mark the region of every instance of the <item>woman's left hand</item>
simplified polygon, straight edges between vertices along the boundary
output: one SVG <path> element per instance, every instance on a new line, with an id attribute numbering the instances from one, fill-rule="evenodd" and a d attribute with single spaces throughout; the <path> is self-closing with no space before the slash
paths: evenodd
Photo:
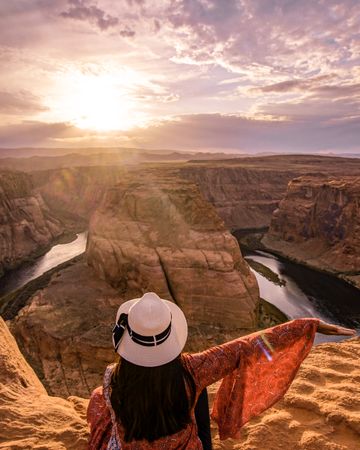
<path id="1" fill-rule="evenodd" d="M 329 335 L 339 335 L 354 336 L 357 334 L 356 330 L 336 325 L 331 324 L 321 321 L 320 322 L 318 326 L 317 331 L 318 333 Z"/>

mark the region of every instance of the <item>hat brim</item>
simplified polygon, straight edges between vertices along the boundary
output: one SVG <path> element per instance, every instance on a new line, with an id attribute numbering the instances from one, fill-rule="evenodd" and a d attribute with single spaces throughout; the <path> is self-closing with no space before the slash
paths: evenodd
<path id="1" fill-rule="evenodd" d="M 127 329 L 124 333 L 117 350 L 117 353 L 126 360 L 136 365 L 147 367 L 154 367 L 163 365 L 175 359 L 180 354 L 184 347 L 187 340 L 188 332 L 188 328 L 187 321 L 183 312 L 175 303 L 162 299 L 170 309 L 172 315 L 171 326 L 171 331 L 169 336 L 165 341 L 158 345 L 150 347 L 144 346 L 137 343 L 132 340 Z M 122 313 L 128 313 L 132 305 L 141 299 L 133 299 L 122 304 L 117 313 L 116 322 Z"/>

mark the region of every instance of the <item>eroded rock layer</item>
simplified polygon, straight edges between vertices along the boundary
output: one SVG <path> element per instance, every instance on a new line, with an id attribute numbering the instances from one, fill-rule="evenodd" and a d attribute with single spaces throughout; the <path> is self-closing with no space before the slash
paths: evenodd
<path id="1" fill-rule="evenodd" d="M 280 203 L 279 208 L 274 212 L 269 231 L 262 241 L 267 247 L 293 259 L 311 266 L 337 275 L 360 287 L 360 177 L 311 177 L 295 178 L 289 185 L 286 196 Z"/>
<path id="2" fill-rule="evenodd" d="M 269 226 L 272 214 L 285 194 L 288 182 L 300 173 L 293 169 L 287 171 L 261 168 L 251 168 L 221 164 L 211 167 L 189 165 L 179 170 L 179 175 L 184 178 L 196 183 L 203 195 L 215 208 L 230 230 L 263 228 Z"/>
<path id="3" fill-rule="evenodd" d="M 154 291 L 165 298 L 171 299 L 179 305 L 192 323 L 225 326 L 229 329 L 234 328 L 252 328 L 256 322 L 256 311 L 259 296 L 256 280 L 242 256 L 237 241 L 227 230 L 213 207 L 205 200 L 194 184 L 174 179 L 155 178 L 143 179 L 130 181 L 108 190 L 101 205 L 93 216 L 90 222 L 87 250 L 87 259 L 98 275 L 120 290 L 129 298 L 147 291 Z"/>
<path id="4" fill-rule="evenodd" d="M 21 354 L 15 340 L 9 331 L 4 321 L 0 317 L 0 424 L 0 448 L 9 449 L 29 449 L 38 448 L 58 450 L 80 450 L 86 448 L 87 438 L 87 431 L 86 414 L 87 400 L 75 397 L 71 397 L 66 400 L 62 398 L 49 396 L 32 369 Z"/>
<path id="5" fill-rule="evenodd" d="M 0 277 L 4 270 L 12 269 L 46 248 L 53 239 L 63 233 L 63 229 L 61 223 L 52 215 L 40 194 L 34 192 L 33 185 L 30 176 L 26 174 L 18 172 L 0 172 Z"/>

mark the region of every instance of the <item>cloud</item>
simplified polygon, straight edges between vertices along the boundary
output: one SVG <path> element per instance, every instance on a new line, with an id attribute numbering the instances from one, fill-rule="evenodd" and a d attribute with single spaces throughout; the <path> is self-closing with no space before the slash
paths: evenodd
<path id="1" fill-rule="evenodd" d="M 40 103 L 40 99 L 27 90 L 21 90 L 17 92 L 0 91 L 0 113 L 8 115 L 27 114 L 32 114 L 38 112 L 45 111 L 48 109 Z"/>
<path id="2" fill-rule="evenodd" d="M 256 120 L 245 117 L 233 115 L 209 114 L 183 115 L 168 121 L 163 121 L 156 126 L 126 134 L 137 146 L 146 146 L 150 148 L 164 148 L 164 146 L 177 149 L 220 149 L 237 150 L 248 153 L 268 151 L 277 152 L 309 152 L 329 150 L 340 152 L 351 149 L 359 151 L 360 133 L 360 118 L 350 118 L 337 122 L 331 122 L 323 118 L 298 121 L 278 120 Z"/>
<path id="3" fill-rule="evenodd" d="M 96 26 L 100 31 L 105 31 L 110 28 L 114 28 L 120 25 L 120 21 L 118 17 L 109 14 L 94 4 L 87 4 L 87 0 L 67 0 L 70 6 L 68 10 L 60 13 L 60 16 L 67 19 L 71 19 L 88 22 L 89 23 Z M 132 37 L 135 35 L 135 31 L 126 26 L 125 28 L 119 30 L 119 34 L 124 37 Z"/>
<path id="4" fill-rule="evenodd" d="M 211 114 L 182 115 L 158 122 L 146 128 L 138 128 L 132 131 L 100 133 L 94 131 L 82 130 L 68 123 L 47 123 L 27 121 L 10 126 L 0 127 L 0 147 L 41 146 L 45 147 L 108 146 L 120 145 L 141 148 L 169 148 L 174 149 L 238 151 L 247 153 L 266 152 L 286 152 L 284 153 L 331 151 L 339 154 L 350 151 L 358 152 L 360 139 L 360 117 L 329 120 L 325 117 L 313 118 L 294 121 L 288 120 L 277 120 L 253 119 L 238 115 Z"/>
<path id="5" fill-rule="evenodd" d="M 259 93 L 274 92 L 282 92 L 299 91 L 310 90 L 318 87 L 319 83 L 322 81 L 327 81 L 333 79 L 334 75 L 329 74 L 307 79 L 299 79 L 289 80 L 265 86 L 250 89 L 251 92 Z"/>
<path id="6" fill-rule="evenodd" d="M 242 73 L 246 71 L 251 72 L 256 65 L 263 68 L 264 73 L 277 78 L 281 77 L 302 76 L 320 68 L 324 70 L 333 68 L 346 61 L 356 62 L 356 37 L 360 24 L 360 16 L 357 0 L 341 0 L 328 2 L 309 0 L 293 1 L 277 0 L 244 0 L 240 1 L 228 0 L 225 8 L 223 0 L 175 0 L 167 10 L 167 17 L 175 32 L 174 43 L 178 37 L 176 61 L 196 64 L 203 62 L 218 64 L 234 72 Z"/>
<path id="7" fill-rule="evenodd" d="M 23 121 L 23 122 L 0 127 L 0 147 L 8 147 L 45 145 L 50 143 L 55 138 L 76 138 L 79 134 L 79 130 L 70 124 L 64 123 L 47 123 L 32 121 Z"/>

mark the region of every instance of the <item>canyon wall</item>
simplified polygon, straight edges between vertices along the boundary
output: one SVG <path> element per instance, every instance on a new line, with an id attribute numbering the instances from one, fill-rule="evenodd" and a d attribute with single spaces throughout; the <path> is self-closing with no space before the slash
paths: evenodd
<path id="1" fill-rule="evenodd" d="M 188 165 L 178 170 L 178 175 L 195 183 L 204 196 L 215 208 L 230 230 L 263 228 L 269 226 L 272 214 L 285 194 L 288 182 L 300 173 L 293 170 L 254 168 L 218 164 L 218 166 L 208 167 L 201 165 Z"/>
<path id="2" fill-rule="evenodd" d="M 12 269 L 19 265 L 26 260 L 35 256 L 47 248 L 50 243 L 57 237 L 63 233 L 63 228 L 61 222 L 56 219 L 45 203 L 41 195 L 35 192 L 33 184 L 30 176 L 24 173 L 18 172 L 0 172 L 0 277 L 5 270 Z"/>
<path id="3" fill-rule="evenodd" d="M 360 171 L 360 159 L 355 159 L 313 155 L 272 155 L 270 156 L 246 157 L 213 162 L 209 161 L 193 161 L 180 165 L 174 170 L 174 174 L 195 183 L 208 201 L 213 204 L 222 219 L 230 230 L 264 228 L 270 225 L 272 214 L 285 195 L 288 183 L 294 178 L 304 175 L 322 176 L 327 173 L 340 178 L 345 175 L 357 175 Z"/>
<path id="4" fill-rule="evenodd" d="M 37 190 L 51 208 L 51 211 L 62 221 L 66 224 L 67 228 L 78 228 L 82 230 L 87 228 L 89 218 L 100 202 L 104 193 L 108 187 L 115 184 L 123 179 L 125 172 L 124 168 L 117 166 L 94 166 L 92 167 L 71 167 L 35 172 L 32 173 L 33 181 Z"/>
<path id="5" fill-rule="evenodd" d="M 58 397 L 50 397 L 37 377 L 20 352 L 15 340 L 9 331 L 4 321 L 0 317 L 0 424 L 0 448 L 13 449 L 45 448 L 51 450 L 80 450 L 86 448 L 87 438 L 86 407 L 88 401 L 75 397 L 71 397 L 66 400 Z"/>
<path id="6" fill-rule="evenodd" d="M 348 176 L 338 177 L 318 177 L 304 176 L 293 180 L 289 185 L 285 198 L 280 202 L 279 207 L 273 214 L 270 229 L 261 242 L 268 248 L 300 262 L 336 275 L 360 287 L 360 178 Z"/>
<path id="7" fill-rule="evenodd" d="M 257 281 L 242 257 L 237 241 L 227 230 L 212 205 L 206 202 L 195 185 L 189 182 L 172 178 L 144 177 L 126 182 L 108 190 L 100 206 L 90 220 L 87 248 L 87 259 L 98 275 L 130 298 L 147 291 L 155 291 L 162 297 L 171 299 L 178 304 L 193 323 L 211 325 L 217 325 L 229 328 L 253 328 L 256 323 L 256 313 L 259 297 Z"/>

